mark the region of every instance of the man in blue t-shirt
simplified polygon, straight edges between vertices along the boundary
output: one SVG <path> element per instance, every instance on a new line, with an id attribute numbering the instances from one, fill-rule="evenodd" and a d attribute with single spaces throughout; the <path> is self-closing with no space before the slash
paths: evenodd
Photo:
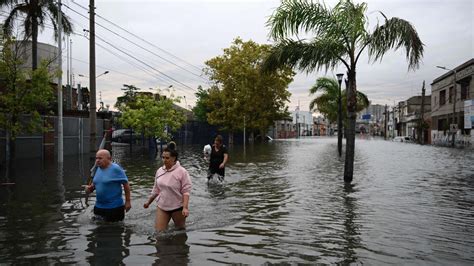
<path id="1" fill-rule="evenodd" d="M 123 169 L 117 164 L 112 162 L 110 152 L 104 149 L 100 149 L 96 154 L 96 163 L 98 167 L 93 179 L 93 183 L 86 187 L 86 191 L 90 193 L 96 190 L 96 202 L 94 208 L 94 214 L 105 221 L 114 222 L 124 220 L 124 213 L 129 211 L 131 207 L 130 188 L 127 177 Z M 125 203 L 122 197 L 122 186 L 125 193 Z"/>

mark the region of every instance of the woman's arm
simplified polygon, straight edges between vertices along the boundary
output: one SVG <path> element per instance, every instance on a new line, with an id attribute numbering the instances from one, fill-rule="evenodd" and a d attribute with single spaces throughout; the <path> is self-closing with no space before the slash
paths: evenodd
<path id="1" fill-rule="evenodd" d="M 144 208 L 148 208 L 149 206 L 158 195 L 159 194 L 153 194 L 148 198 L 147 202 L 143 205 Z"/>
<path id="2" fill-rule="evenodd" d="M 159 170 L 158 170 L 155 176 L 155 180 L 151 195 L 150 196 L 147 201 L 143 206 L 144 208 L 148 208 L 149 206 L 153 201 L 160 193 L 160 190 L 157 184 L 158 178 L 156 176 L 160 177 L 159 172 Z"/>
<path id="3" fill-rule="evenodd" d="M 219 167 L 222 168 L 224 168 L 226 163 L 227 163 L 228 159 L 228 154 L 226 153 L 224 153 L 224 159 L 222 163 L 221 163 Z"/>
<path id="4" fill-rule="evenodd" d="M 188 217 L 189 215 L 189 201 L 190 195 L 188 194 L 184 194 L 183 197 L 183 207 L 182 214 L 184 217 Z"/>

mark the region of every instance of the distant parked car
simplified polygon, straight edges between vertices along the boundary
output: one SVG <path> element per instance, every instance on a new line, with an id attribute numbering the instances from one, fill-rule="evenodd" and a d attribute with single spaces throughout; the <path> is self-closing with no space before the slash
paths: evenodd
<path id="1" fill-rule="evenodd" d="M 400 142 L 413 142 L 413 140 L 411 136 L 398 136 L 394 138 L 393 141 Z"/>
<path id="2" fill-rule="evenodd" d="M 118 129 L 112 132 L 112 140 L 113 142 L 126 143 L 130 143 L 133 138 L 134 143 L 137 139 L 141 138 L 140 137 L 140 134 L 135 133 L 133 130 L 129 129 Z"/>

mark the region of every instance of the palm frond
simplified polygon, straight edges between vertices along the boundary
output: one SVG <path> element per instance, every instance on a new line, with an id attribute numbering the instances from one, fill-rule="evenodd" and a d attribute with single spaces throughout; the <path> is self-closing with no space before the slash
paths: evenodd
<path id="1" fill-rule="evenodd" d="M 329 18 L 329 12 L 325 6 L 319 3 L 305 0 L 283 0 L 280 6 L 275 11 L 266 24 L 270 27 L 270 36 L 274 39 L 286 38 L 287 36 L 297 34 L 301 31 L 308 32 L 310 31 L 318 35 L 319 31 L 318 30 L 321 26 L 327 24 L 325 21 Z"/>
<path id="2" fill-rule="evenodd" d="M 373 61 L 381 60 L 386 52 L 390 49 L 397 49 L 404 47 L 406 52 L 406 56 L 409 63 L 409 69 L 414 69 L 418 68 L 424 51 L 424 45 L 420 39 L 416 30 L 410 22 L 399 18 L 392 18 L 388 19 L 382 14 L 385 18 L 385 25 L 377 26 L 371 36 L 368 48 L 369 56 L 373 57 Z"/>
<path id="3" fill-rule="evenodd" d="M 265 60 L 262 65 L 262 71 L 272 71 L 286 65 L 292 68 L 297 68 L 308 73 L 316 70 L 327 69 L 334 69 L 338 64 L 341 58 L 341 54 L 344 54 L 344 47 L 339 43 L 329 39 L 315 39 L 313 42 L 309 43 L 301 41 L 296 41 L 288 39 L 284 39 L 274 46 Z"/>

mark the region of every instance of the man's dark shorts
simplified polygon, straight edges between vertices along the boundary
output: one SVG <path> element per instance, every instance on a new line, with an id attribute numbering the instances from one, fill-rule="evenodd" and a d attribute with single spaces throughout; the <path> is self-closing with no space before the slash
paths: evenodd
<path id="1" fill-rule="evenodd" d="M 109 209 L 106 209 L 94 207 L 94 213 L 98 219 L 100 219 L 107 222 L 115 222 L 124 220 L 125 210 L 125 206 L 121 206 L 121 207 Z"/>

